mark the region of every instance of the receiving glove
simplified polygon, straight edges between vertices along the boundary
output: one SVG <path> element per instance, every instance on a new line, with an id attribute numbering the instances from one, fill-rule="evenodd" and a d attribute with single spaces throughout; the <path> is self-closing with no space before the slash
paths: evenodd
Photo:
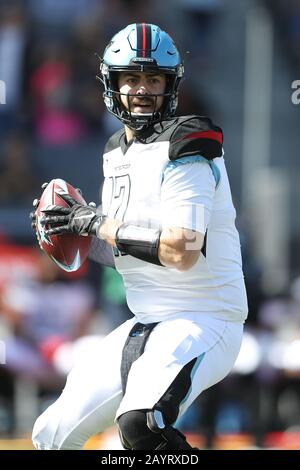
<path id="1" fill-rule="evenodd" d="M 45 235 L 48 236 L 69 233 L 86 236 L 91 235 L 97 235 L 98 229 L 103 221 L 105 216 L 97 214 L 96 204 L 92 202 L 87 205 L 81 205 L 72 197 L 68 194 L 61 194 L 60 196 L 70 207 L 63 207 L 55 205 L 47 209 L 43 210 L 44 216 L 41 220 L 41 224 L 45 226 Z"/>

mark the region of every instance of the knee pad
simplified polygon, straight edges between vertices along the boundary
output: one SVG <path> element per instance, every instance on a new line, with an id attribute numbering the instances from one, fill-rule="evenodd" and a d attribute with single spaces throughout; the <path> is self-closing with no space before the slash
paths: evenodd
<path id="1" fill-rule="evenodd" d="M 165 425 L 162 413 L 157 410 L 134 410 L 123 414 L 118 420 L 119 433 L 122 444 L 125 449 L 138 450 L 180 450 L 189 449 L 193 448 L 186 442 L 185 436 L 176 429 L 169 425 Z"/>

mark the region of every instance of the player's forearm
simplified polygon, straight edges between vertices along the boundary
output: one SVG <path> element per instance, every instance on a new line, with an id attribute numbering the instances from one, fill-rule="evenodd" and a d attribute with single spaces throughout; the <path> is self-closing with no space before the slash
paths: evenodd
<path id="1" fill-rule="evenodd" d="M 123 222 L 118 220 L 107 218 L 106 218 L 99 228 L 99 230 L 97 234 L 97 237 L 109 244 L 112 247 L 116 247 L 116 234 L 120 226 L 121 226 Z"/>
<path id="2" fill-rule="evenodd" d="M 123 224 L 122 222 L 111 219 L 107 219 L 101 226 L 98 235 L 103 240 L 113 247 L 118 246 L 120 250 L 151 263 L 174 268 L 184 271 L 189 269 L 197 262 L 203 243 L 204 236 L 200 233 L 185 229 L 175 228 L 169 228 L 165 229 L 161 232 L 157 229 L 149 229 L 133 225 Z M 126 226 L 125 231 L 121 229 Z M 120 232 L 117 231 L 121 226 Z"/>
<path id="3" fill-rule="evenodd" d="M 101 225 L 97 233 L 97 236 L 113 247 L 117 247 L 121 253 L 130 255 L 143 261 L 162 266 L 158 256 L 158 251 L 160 235 L 161 231 L 159 227 L 153 228 L 144 227 L 137 224 L 125 223 L 115 220 L 107 218 Z"/>
<path id="4" fill-rule="evenodd" d="M 161 234 L 158 254 L 161 262 L 164 266 L 176 268 L 181 271 L 185 271 L 191 268 L 198 260 L 203 243 L 203 235 L 199 233 L 189 231 L 184 229 L 173 228 L 168 228 L 163 230 Z"/>

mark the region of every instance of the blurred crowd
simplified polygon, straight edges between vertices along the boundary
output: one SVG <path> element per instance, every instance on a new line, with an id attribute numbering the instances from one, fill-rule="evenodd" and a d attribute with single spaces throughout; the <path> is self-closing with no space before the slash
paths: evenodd
<path id="1" fill-rule="evenodd" d="M 211 33 L 222 12 L 223 0 L 173 0 L 144 2 L 131 0 L 0 0 L 0 80 L 6 83 L 6 104 L 0 105 L 0 334 L 6 361 L 0 359 L 0 434 L 18 433 L 16 385 L 20 379 L 34 383 L 37 402 L 40 409 L 53 394 L 58 394 L 77 354 L 83 354 L 104 334 L 130 316 L 120 279 L 115 271 L 89 262 L 75 275 L 66 275 L 37 249 L 28 217 L 33 199 L 39 194 L 41 184 L 55 177 L 63 177 L 83 190 L 84 195 L 98 203 L 102 177 L 100 157 L 106 138 L 120 126 L 106 111 L 101 96 L 102 91 L 96 79 L 100 56 L 107 42 L 115 32 L 131 22 L 146 21 L 159 24 L 174 37 L 182 51 L 187 69 L 187 78 L 182 87 L 179 113 L 210 114 L 218 123 L 218 110 L 211 107 L 202 94 L 196 70 L 210 68 Z M 185 429 L 205 433 L 208 447 L 217 432 L 251 432 L 260 445 L 267 431 L 300 427 L 300 279 L 294 279 L 290 290 L 269 298 L 263 291 L 260 280 L 260 266 L 249 251 L 246 234 L 241 231 L 244 266 L 249 302 L 249 317 L 242 349 L 233 373 L 221 384 L 203 395 L 180 424 Z M 291 51 L 291 58 L 299 63 L 300 1 L 286 1 L 266 2 L 277 18 L 281 16 L 281 26 Z"/>
<path id="2" fill-rule="evenodd" d="M 280 33 L 282 43 L 285 53 L 289 60 L 293 69 L 297 72 L 299 72 L 300 66 L 300 51 L 299 47 L 300 43 L 300 0 L 265 0 L 277 23 Z"/>

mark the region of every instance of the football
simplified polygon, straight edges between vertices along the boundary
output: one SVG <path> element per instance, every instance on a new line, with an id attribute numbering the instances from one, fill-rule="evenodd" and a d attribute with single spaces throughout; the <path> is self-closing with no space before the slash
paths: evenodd
<path id="1" fill-rule="evenodd" d="M 52 205 L 68 207 L 68 204 L 59 196 L 62 194 L 68 194 L 74 198 L 79 204 L 86 204 L 85 200 L 77 190 L 71 185 L 62 179 L 53 179 L 47 186 L 41 196 L 36 212 L 36 231 L 40 247 L 59 267 L 68 272 L 77 271 L 86 259 L 91 245 L 91 237 L 86 237 L 68 233 L 60 235 L 56 235 L 46 236 L 44 227 L 41 223 L 41 219 L 44 215 L 42 211 Z"/>

